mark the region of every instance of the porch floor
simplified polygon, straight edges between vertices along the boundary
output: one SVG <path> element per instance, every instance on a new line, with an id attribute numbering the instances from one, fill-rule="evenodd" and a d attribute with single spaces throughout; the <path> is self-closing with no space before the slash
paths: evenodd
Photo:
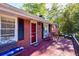
<path id="1" fill-rule="evenodd" d="M 62 37 L 60 37 L 58 42 L 56 44 L 56 42 L 51 40 L 47 41 L 42 41 L 37 47 L 31 46 L 30 45 L 27 49 L 26 47 L 25 50 L 17 56 L 75 56 L 75 54 L 72 42 L 71 40 L 65 39 Z"/>

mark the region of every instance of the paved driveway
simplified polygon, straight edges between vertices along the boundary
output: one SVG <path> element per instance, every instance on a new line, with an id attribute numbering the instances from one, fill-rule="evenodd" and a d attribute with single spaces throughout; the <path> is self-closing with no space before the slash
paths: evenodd
<path id="1" fill-rule="evenodd" d="M 20 54 L 18 55 L 21 56 L 75 56 L 74 47 L 73 49 L 72 41 L 67 39 L 65 39 L 61 37 L 60 39 L 59 37 L 59 40 L 56 44 L 56 42 L 51 40 L 47 41 L 42 41 L 37 47 L 31 46 L 27 48 Z"/>

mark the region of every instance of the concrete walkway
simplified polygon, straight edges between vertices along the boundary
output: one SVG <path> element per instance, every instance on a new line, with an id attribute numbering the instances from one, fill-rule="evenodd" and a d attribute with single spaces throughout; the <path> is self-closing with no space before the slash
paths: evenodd
<path id="1" fill-rule="evenodd" d="M 72 41 L 67 39 L 65 39 L 61 37 L 60 39 L 59 37 L 59 40 L 56 44 L 56 42 L 51 40 L 47 41 L 42 41 L 37 47 L 31 46 L 27 48 L 20 54 L 18 55 L 21 56 L 75 56 L 74 47 L 73 49 Z"/>

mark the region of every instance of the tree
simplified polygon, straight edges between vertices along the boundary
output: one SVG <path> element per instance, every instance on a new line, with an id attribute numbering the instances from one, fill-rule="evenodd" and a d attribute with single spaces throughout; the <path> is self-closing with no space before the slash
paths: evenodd
<path id="1" fill-rule="evenodd" d="M 61 13 L 62 15 L 61 11 L 62 13 L 62 9 L 61 5 L 60 5 L 57 3 L 53 3 L 51 8 L 52 9 L 48 10 L 48 17 L 49 21 L 56 22 L 59 17 L 61 18 Z"/>
<path id="2" fill-rule="evenodd" d="M 62 28 L 62 32 L 68 34 L 75 34 L 79 32 L 79 4 L 68 4 L 64 11 L 63 15 L 64 21 L 65 22 L 61 25 L 63 25 Z"/>
<path id="3" fill-rule="evenodd" d="M 49 21 L 53 23 L 57 23 L 58 25 L 58 27 L 61 33 L 62 30 L 62 25 L 64 21 L 63 14 L 63 12 L 64 8 L 62 4 L 54 3 L 53 2 L 52 7 L 48 12 L 48 17 Z"/>
<path id="4" fill-rule="evenodd" d="M 61 31 L 66 34 L 74 34 L 79 33 L 79 4 L 67 4 L 65 8 L 60 8 L 64 6 L 60 6 L 57 4 L 53 4 L 53 5 L 50 11 L 49 12 L 49 18 L 50 20 L 49 21 L 53 22 L 58 24 L 59 26 L 60 31 Z"/>
<path id="5" fill-rule="evenodd" d="M 35 15 L 41 15 L 45 16 L 47 12 L 46 5 L 45 3 L 26 3 L 28 4 L 24 4 L 23 7 L 24 10 Z"/>

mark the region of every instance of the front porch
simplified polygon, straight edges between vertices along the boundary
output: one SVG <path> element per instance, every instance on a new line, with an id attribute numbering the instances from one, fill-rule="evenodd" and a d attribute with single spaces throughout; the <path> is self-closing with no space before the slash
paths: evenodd
<path id="1" fill-rule="evenodd" d="M 43 41 L 36 47 L 32 46 L 26 47 L 22 53 L 18 54 L 18 56 L 75 56 L 75 53 L 73 45 L 71 40 L 63 38 L 64 37 L 60 37 L 58 42 L 56 44 L 56 42 L 51 40 L 47 41 Z"/>

